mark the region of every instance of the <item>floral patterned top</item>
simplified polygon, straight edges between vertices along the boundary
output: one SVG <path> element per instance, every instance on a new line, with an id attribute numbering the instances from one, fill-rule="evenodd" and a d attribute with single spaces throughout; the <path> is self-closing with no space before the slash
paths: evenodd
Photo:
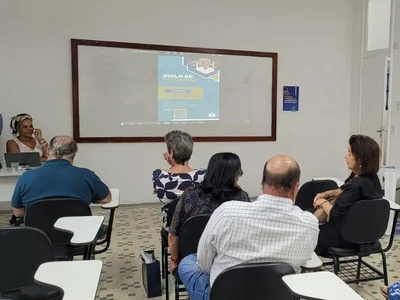
<path id="1" fill-rule="evenodd" d="M 187 173 L 169 173 L 160 169 L 154 170 L 152 176 L 154 190 L 161 203 L 161 207 L 163 214 L 163 225 L 166 230 L 166 218 L 168 210 L 168 205 L 175 200 L 179 198 L 186 189 L 192 187 L 196 187 L 203 181 L 206 171 L 206 170 L 201 168 Z"/>
<path id="2" fill-rule="evenodd" d="M 171 224 L 169 229 L 169 233 L 173 235 L 178 236 L 182 226 L 186 220 L 195 215 L 204 214 L 211 214 L 221 203 L 213 203 L 209 197 L 200 198 L 200 188 L 188 188 L 182 195 L 180 200 L 178 201 Z M 235 200 L 239 201 L 250 202 L 249 194 L 241 189 L 237 194 L 233 196 L 231 200 Z"/>

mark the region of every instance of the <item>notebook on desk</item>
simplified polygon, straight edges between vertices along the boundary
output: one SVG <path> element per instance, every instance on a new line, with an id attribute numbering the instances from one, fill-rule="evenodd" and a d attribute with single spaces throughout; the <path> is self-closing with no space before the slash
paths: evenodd
<path id="1" fill-rule="evenodd" d="M 6 167 L 10 168 L 12 162 L 18 162 L 20 166 L 24 166 L 35 167 L 41 166 L 40 157 L 39 152 L 22 152 L 20 153 L 4 153 L 6 165 Z"/>

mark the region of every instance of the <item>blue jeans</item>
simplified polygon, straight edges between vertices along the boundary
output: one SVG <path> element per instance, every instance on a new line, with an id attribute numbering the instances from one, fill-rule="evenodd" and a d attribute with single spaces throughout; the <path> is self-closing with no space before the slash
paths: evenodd
<path id="1" fill-rule="evenodd" d="M 192 300 L 209 300 L 210 286 L 210 275 L 202 272 L 198 267 L 197 262 L 197 254 L 191 254 L 182 259 L 179 264 L 178 268 L 178 272 L 179 276 L 185 287 L 189 295 Z"/>
<path id="2" fill-rule="evenodd" d="M 393 284 L 388 288 L 388 299 L 391 300 L 399 300 L 400 298 L 400 283 L 398 282 Z"/>

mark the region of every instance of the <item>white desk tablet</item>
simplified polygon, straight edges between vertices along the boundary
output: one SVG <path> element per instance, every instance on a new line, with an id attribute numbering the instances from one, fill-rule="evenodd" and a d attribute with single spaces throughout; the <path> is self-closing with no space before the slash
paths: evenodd
<path id="1" fill-rule="evenodd" d="M 48 262 L 40 265 L 34 276 L 35 280 L 41 282 L 54 285 L 62 288 L 64 292 L 64 296 L 63 300 L 91 300 L 95 299 L 102 267 L 102 261 L 96 260 L 92 260 L 90 261 L 70 261 Z"/>
<path id="2" fill-rule="evenodd" d="M 359 300 L 364 298 L 359 295 L 337 276 L 331 272 L 324 271 L 318 272 L 296 274 L 286 275 L 281 278 L 292 292 L 295 295 L 301 298 L 308 299 L 340 300 Z"/>
<path id="3" fill-rule="evenodd" d="M 82 245 L 93 243 L 95 241 L 97 233 L 99 230 L 104 218 L 103 216 L 84 216 L 80 217 L 63 217 L 58 219 L 54 225 L 55 228 L 61 230 L 71 232 L 74 234 L 71 240 L 71 245 L 77 246 Z"/>

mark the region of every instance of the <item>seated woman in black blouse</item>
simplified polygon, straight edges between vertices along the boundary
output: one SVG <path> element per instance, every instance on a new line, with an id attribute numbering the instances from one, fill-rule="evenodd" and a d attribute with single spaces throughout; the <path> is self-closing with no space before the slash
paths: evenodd
<path id="1" fill-rule="evenodd" d="M 349 139 L 349 145 L 348 150 L 345 156 L 347 166 L 352 172 L 345 182 L 340 188 L 317 194 L 314 200 L 314 206 L 317 210 L 321 210 L 328 216 L 326 224 L 320 226 L 320 230 L 316 252 L 317 254 L 323 252 L 324 248 L 335 246 L 353 246 L 341 237 L 340 232 L 340 226 L 344 216 L 347 214 L 352 205 L 358 201 L 363 200 L 375 199 L 383 197 L 383 191 L 378 177 L 380 150 L 379 146 L 372 138 L 362 135 L 352 135 Z"/>
<path id="2" fill-rule="evenodd" d="M 214 154 L 211 158 L 208 165 L 204 180 L 199 187 L 193 187 L 185 190 L 177 204 L 169 230 L 168 243 L 171 254 L 171 261 L 169 269 L 171 273 L 178 266 L 178 242 L 180 229 L 186 220 L 192 216 L 202 214 L 210 214 L 222 203 L 229 200 L 250 201 L 249 196 L 238 184 L 238 179 L 243 173 L 241 169 L 241 163 L 239 158 L 236 154 L 227 152 Z"/>

